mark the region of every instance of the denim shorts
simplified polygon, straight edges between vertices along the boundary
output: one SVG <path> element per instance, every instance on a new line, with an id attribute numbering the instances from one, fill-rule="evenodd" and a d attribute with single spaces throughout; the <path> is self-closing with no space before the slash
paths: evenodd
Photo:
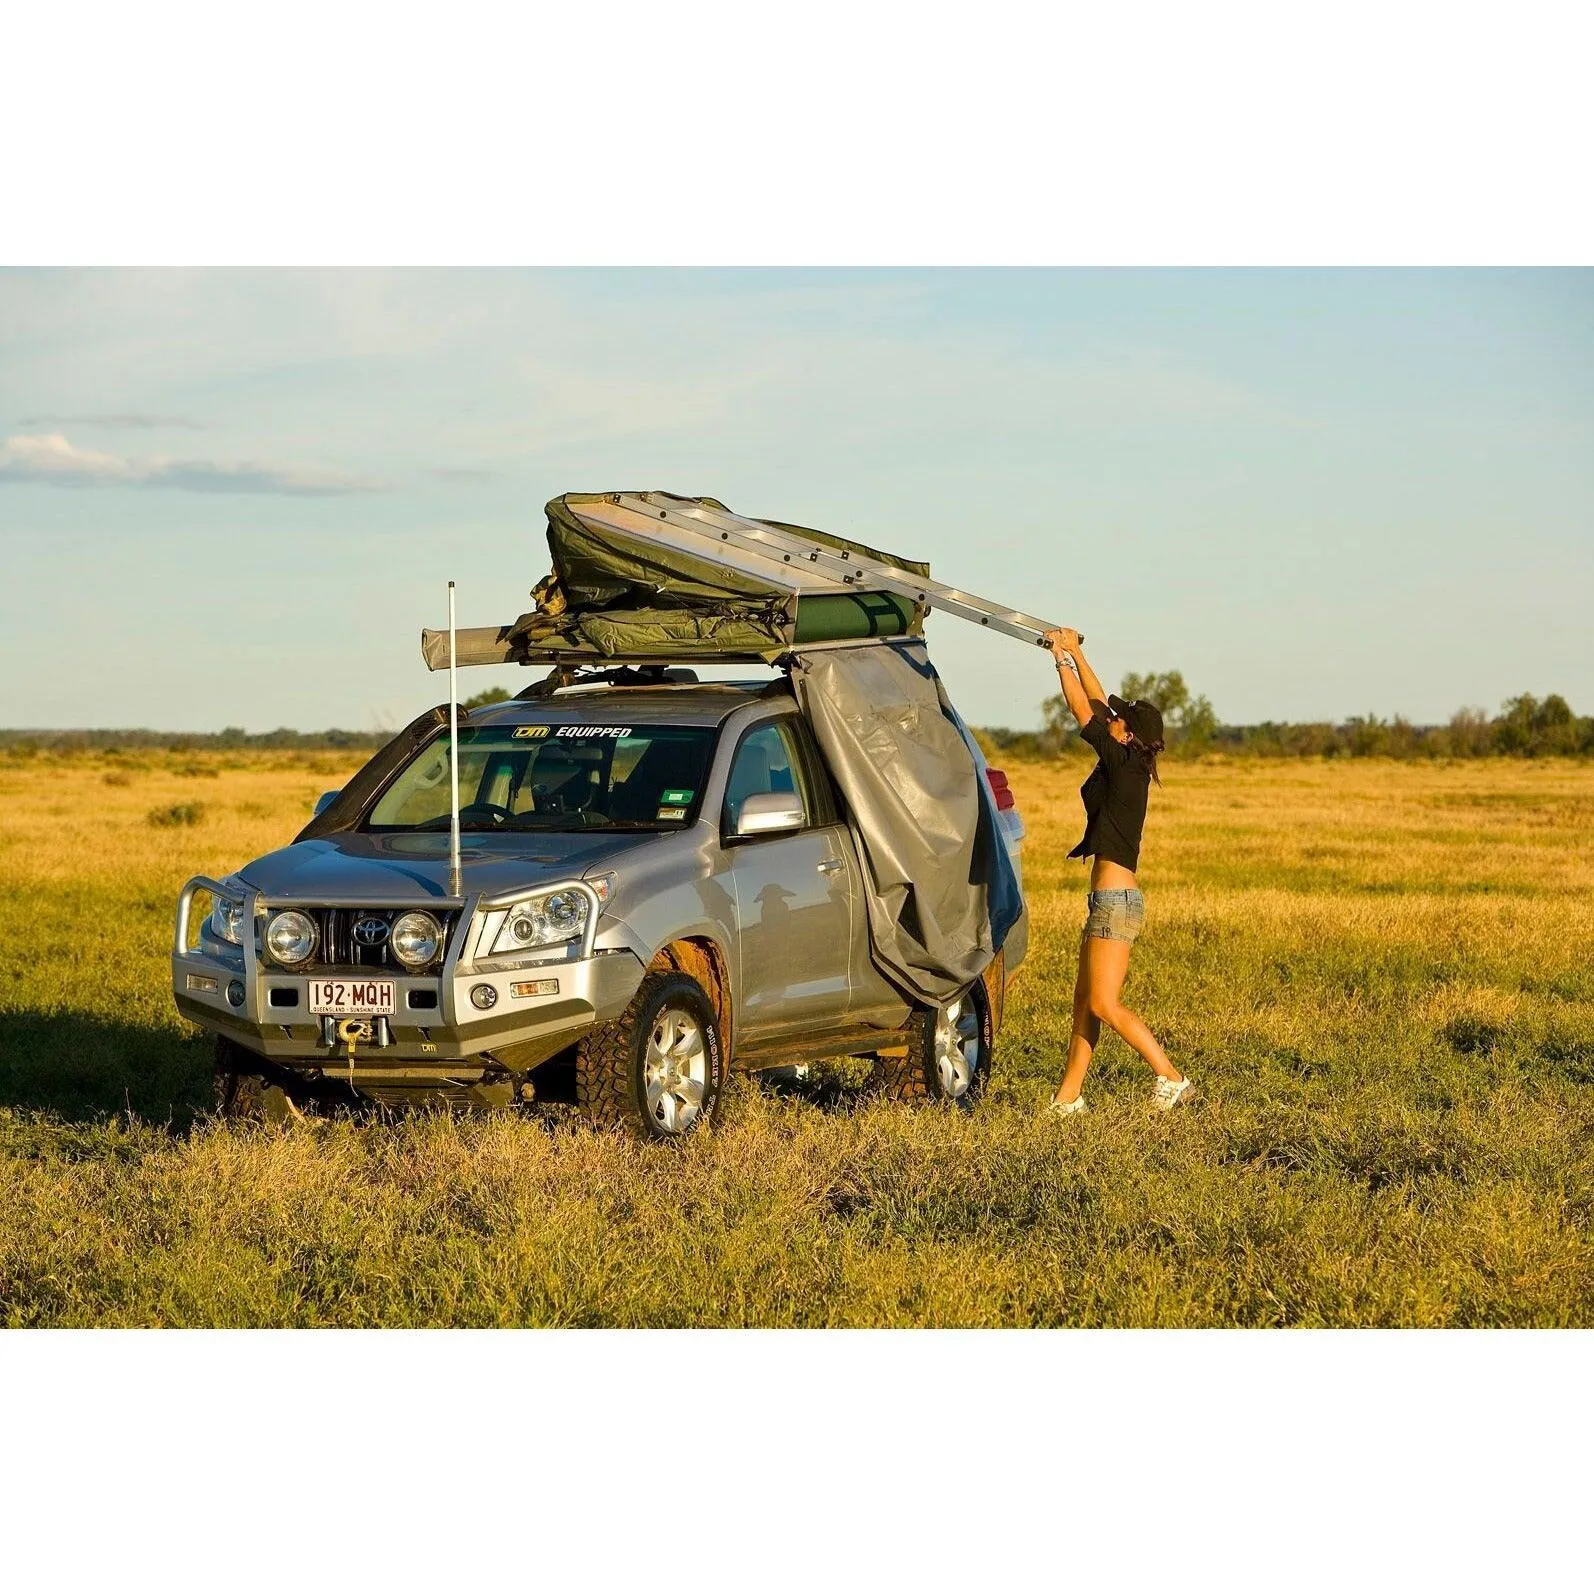
<path id="1" fill-rule="evenodd" d="M 1144 898 L 1141 890 L 1124 888 L 1089 892 L 1088 897 L 1088 914 L 1084 929 L 1085 939 L 1094 937 L 1133 943 L 1142 928 L 1144 920 Z"/>

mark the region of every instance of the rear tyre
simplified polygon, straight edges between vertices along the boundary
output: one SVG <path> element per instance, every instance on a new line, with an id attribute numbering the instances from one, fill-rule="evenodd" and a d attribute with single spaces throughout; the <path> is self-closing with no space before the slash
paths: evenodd
<path id="1" fill-rule="evenodd" d="M 977 980 L 969 991 L 938 1009 L 920 1009 L 914 1016 L 906 1055 L 880 1057 L 874 1082 L 890 1099 L 946 1102 L 970 1111 L 986 1088 L 993 1060 L 992 1016 L 985 982 Z"/>
<path id="2" fill-rule="evenodd" d="M 713 1120 L 725 1078 L 721 1039 L 714 1007 L 698 982 L 684 973 L 648 973 L 621 1018 L 592 1030 L 577 1047 L 576 1078 L 578 1104 L 594 1127 L 624 1127 L 650 1138 L 678 1138 Z"/>

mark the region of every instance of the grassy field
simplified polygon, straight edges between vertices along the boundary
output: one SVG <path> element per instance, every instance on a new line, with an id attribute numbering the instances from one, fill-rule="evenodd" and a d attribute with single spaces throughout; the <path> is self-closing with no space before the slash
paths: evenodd
<path id="1" fill-rule="evenodd" d="M 347 767 L 333 755 L 144 754 L 0 760 L 0 1320 L 12 1325 L 1590 1325 L 1594 1302 L 1594 767 L 1567 762 L 1173 764 L 1154 798 L 1143 869 L 1149 913 L 1127 991 L 1202 1090 L 1194 1106 L 1162 1118 L 1148 1113 L 1149 1072 L 1115 1040 L 1106 1041 L 1088 1087 L 1093 1114 L 1061 1122 L 1043 1115 L 1065 1040 L 1084 874 L 1063 858 L 1079 827 L 1077 763 L 1009 769 L 1027 819 L 1033 954 L 1011 993 L 993 1093 L 974 1116 L 881 1105 L 838 1076 L 816 1100 L 773 1097 L 738 1079 L 717 1132 L 681 1145 L 646 1147 L 584 1130 L 565 1113 L 235 1129 L 207 1118 L 209 1052 L 171 1009 L 166 958 L 175 891 L 190 872 L 221 872 L 281 843 Z"/>

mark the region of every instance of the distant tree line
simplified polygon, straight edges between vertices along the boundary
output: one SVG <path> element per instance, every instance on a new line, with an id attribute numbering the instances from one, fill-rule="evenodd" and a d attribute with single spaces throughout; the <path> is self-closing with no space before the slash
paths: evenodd
<path id="1" fill-rule="evenodd" d="M 1594 717 L 1576 715 L 1561 694 L 1513 696 L 1494 717 L 1477 708 L 1462 708 L 1443 726 L 1419 726 L 1402 718 L 1354 717 L 1340 724 L 1270 722 L 1246 727 L 1222 724 L 1207 697 L 1191 693 L 1180 671 L 1124 676 L 1119 695 L 1150 700 L 1162 709 L 1171 753 L 1223 752 L 1260 756 L 1381 757 L 1410 758 L 1594 756 Z M 147 729 L 0 730 L 0 751 L 74 751 L 163 750 L 172 752 L 246 750 L 367 751 L 383 745 L 393 733 L 385 730 L 303 732 L 285 728 L 255 734 L 232 726 L 215 733 L 165 732 Z M 982 726 L 977 733 L 988 751 L 1049 758 L 1070 747 L 1085 751 L 1061 694 L 1045 700 L 1040 731 Z M 472 708 L 507 699 L 509 694 L 495 687 L 466 701 Z"/>
<path id="2" fill-rule="evenodd" d="M 205 750 L 298 749 L 314 751 L 376 749 L 391 739 L 395 731 L 378 729 L 355 731 L 334 728 L 320 731 L 303 732 L 284 727 L 265 732 L 250 733 L 239 727 L 228 727 L 216 732 L 174 732 L 145 729 L 0 729 L 0 749 L 36 749 L 53 751 L 160 750 L 179 752 Z M 495 686 L 464 700 L 463 707 L 470 709 L 508 700 L 510 693 Z"/>
<path id="3" fill-rule="evenodd" d="M 1351 718 L 1340 724 L 1267 722 L 1248 726 L 1223 725 L 1206 697 L 1192 694 L 1178 670 L 1161 674 L 1125 675 L 1119 694 L 1127 699 L 1146 698 L 1162 709 L 1170 753 L 1216 752 L 1271 757 L 1362 757 L 1429 758 L 1594 756 L 1594 717 L 1576 715 L 1563 696 L 1554 693 L 1542 699 L 1526 693 L 1506 700 L 1497 716 L 1475 707 L 1458 710 L 1446 725 L 1418 726 L 1397 715 L 1388 721 L 1371 715 Z M 1062 695 L 1043 703 L 1044 724 L 1040 731 L 1015 731 L 1004 727 L 982 728 L 979 734 L 991 750 L 1021 756 L 1050 757 L 1071 746 L 1084 750 Z"/>
<path id="4" fill-rule="evenodd" d="M 394 732 L 381 730 L 355 731 L 335 729 L 306 733 L 286 728 L 252 734 L 234 726 L 216 732 L 166 732 L 147 729 L 0 730 L 0 749 L 62 751 L 164 750 L 172 752 L 265 749 L 312 750 L 374 749 L 388 741 Z"/>

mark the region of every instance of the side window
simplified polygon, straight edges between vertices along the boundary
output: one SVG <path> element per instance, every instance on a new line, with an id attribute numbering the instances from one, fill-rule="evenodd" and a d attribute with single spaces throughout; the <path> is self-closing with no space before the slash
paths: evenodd
<path id="1" fill-rule="evenodd" d="M 796 792 L 802 800 L 806 824 L 813 824 L 814 808 L 806 772 L 787 721 L 775 721 L 758 726 L 746 734 L 736 751 L 727 782 L 725 805 L 726 826 L 734 827 L 746 797 L 763 792 Z"/>
<path id="2" fill-rule="evenodd" d="M 800 766 L 805 772 L 808 797 L 806 805 L 813 825 L 823 827 L 837 824 L 844 809 L 839 794 L 810 726 L 805 719 L 795 718 L 786 722 L 795 736 L 800 758 Z"/>

